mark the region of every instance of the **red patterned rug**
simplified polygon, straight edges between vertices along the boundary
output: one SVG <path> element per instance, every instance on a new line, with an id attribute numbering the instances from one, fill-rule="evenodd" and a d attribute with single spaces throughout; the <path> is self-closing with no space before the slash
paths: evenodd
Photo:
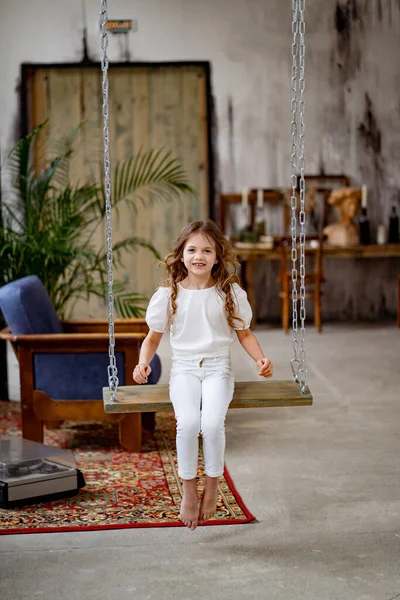
<path id="1" fill-rule="evenodd" d="M 177 469 L 175 446 L 175 421 L 172 413 L 159 413 L 156 428 L 153 432 L 144 432 L 143 452 L 134 454 L 128 453 L 122 449 L 118 442 L 118 428 L 114 424 L 65 422 L 59 430 L 45 430 L 45 444 L 72 450 L 77 465 L 85 477 L 86 485 L 75 497 L 11 509 L 0 509 L 0 534 L 33 533 L 169 526 L 184 526 L 178 517 L 182 491 Z M 226 468 L 220 484 L 216 518 L 200 526 L 249 523 L 255 519 L 246 508 L 237 492 Z M 18 404 L 11 402 L 0 402 L 0 439 L 21 437 L 20 409 Z M 199 495 L 202 491 L 200 486 L 203 464 L 200 456 L 199 467 Z"/>

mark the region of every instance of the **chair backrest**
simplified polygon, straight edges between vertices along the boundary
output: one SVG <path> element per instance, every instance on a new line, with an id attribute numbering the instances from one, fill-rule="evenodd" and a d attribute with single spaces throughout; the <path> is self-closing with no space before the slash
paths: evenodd
<path id="1" fill-rule="evenodd" d="M 320 284 L 323 277 L 323 249 L 324 235 L 307 236 L 305 252 L 306 257 L 314 259 L 306 261 L 306 275 L 309 280 L 311 279 Z M 283 236 L 280 239 L 281 264 L 280 271 L 280 276 L 283 284 L 291 277 L 292 271 L 292 242 L 291 237 Z M 297 243 L 297 257 L 299 260 L 300 247 L 299 243 Z M 318 244 L 311 248 L 307 243 L 311 241 Z M 300 277 L 299 265 L 297 271 L 298 281 Z"/>
<path id="2" fill-rule="evenodd" d="M 16 335 L 38 334 L 49 333 L 62 333 L 63 329 L 60 321 L 56 313 L 46 290 L 39 278 L 35 275 L 31 275 L 12 282 L 0 288 L 0 309 L 11 332 Z"/>
<path id="3" fill-rule="evenodd" d="M 227 234 L 227 226 L 229 219 L 229 208 L 233 205 L 240 205 L 242 202 L 242 195 L 237 193 L 221 194 L 219 196 L 218 218 L 221 230 Z M 282 206 L 282 223 L 279 234 L 286 231 L 286 220 L 287 222 L 285 203 L 285 196 L 284 192 L 276 189 L 263 189 L 263 205 L 273 205 L 277 207 Z M 251 231 L 255 231 L 256 215 L 257 209 L 258 193 L 258 189 L 250 189 L 248 195 L 249 215 L 249 220 L 248 224 Z"/>

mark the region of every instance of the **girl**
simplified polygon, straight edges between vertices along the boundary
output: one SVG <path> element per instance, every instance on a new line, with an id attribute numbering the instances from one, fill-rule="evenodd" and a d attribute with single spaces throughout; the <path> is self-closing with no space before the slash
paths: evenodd
<path id="1" fill-rule="evenodd" d="M 273 368 L 271 361 L 265 357 L 256 338 L 249 328 L 252 316 L 246 293 L 239 285 L 236 271 L 237 263 L 229 244 L 215 223 L 208 220 L 195 222 L 186 226 L 175 243 L 173 250 L 163 261 L 169 277 L 151 298 L 146 315 L 146 320 L 150 330 L 141 347 L 139 363 L 134 369 L 133 378 L 139 384 L 145 384 L 151 371 L 149 364 L 156 352 L 164 332 L 169 330 L 172 353 L 172 366 L 170 374 L 170 396 L 177 422 L 176 439 L 179 475 L 183 481 L 183 495 L 179 517 L 190 530 L 194 530 L 199 522 L 212 518 L 216 511 L 218 483 L 224 468 L 225 434 L 225 417 L 235 389 L 230 357 L 230 345 L 237 337 L 245 350 L 256 361 L 260 376 L 268 378 L 272 376 Z M 198 435 L 202 433 L 205 468 L 205 482 L 204 491 L 199 507 L 197 501 Z"/>

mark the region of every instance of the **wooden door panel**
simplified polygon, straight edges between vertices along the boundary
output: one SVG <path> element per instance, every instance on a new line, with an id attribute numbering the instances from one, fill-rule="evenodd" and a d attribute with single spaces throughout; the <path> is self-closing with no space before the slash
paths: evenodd
<path id="1" fill-rule="evenodd" d="M 137 206 L 137 214 L 125 207 L 121 208 L 119 217 L 113 216 L 114 241 L 135 235 L 151 240 L 161 254 L 166 254 L 182 227 L 191 220 L 205 218 L 209 215 L 209 177 L 207 91 L 207 73 L 204 65 L 123 65 L 109 68 L 110 146 L 112 164 L 142 150 L 165 147 L 181 160 L 195 193 L 193 197 L 187 197 L 167 206 L 162 204 Z M 70 173 L 72 183 L 81 183 L 99 179 L 103 148 L 102 133 L 101 72 L 98 66 L 30 66 L 27 90 L 27 122 L 30 130 L 46 119 L 49 119 L 48 138 L 42 135 L 41 144 L 47 157 L 54 148 L 54 141 L 67 134 L 85 120 L 85 125 L 76 135 Z M 116 277 L 130 283 L 131 288 L 144 295 L 150 296 L 164 275 L 147 249 L 125 255 L 123 267 L 116 270 Z M 80 301 L 72 314 L 76 318 L 105 316 L 104 303 L 94 299 L 87 303 Z M 102 226 L 96 234 L 96 244 L 103 244 L 104 232 Z M 41 164 L 38 152 L 37 165 Z"/>

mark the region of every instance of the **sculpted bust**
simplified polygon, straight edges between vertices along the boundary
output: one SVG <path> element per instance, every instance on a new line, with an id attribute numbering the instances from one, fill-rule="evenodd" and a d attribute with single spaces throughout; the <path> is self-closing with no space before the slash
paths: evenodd
<path id="1" fill-rule="evenodd" d="M 324 234 L 326 234 L 328 243 L 334 246 L 355 246 L 359 245 L 359 233 L 358 226 L 353 219 L 359 210 L 361 201 L 361 189 L 347 187 L 334 190 L 329 197 L 328 204 L 335 206 L 339 214 L 339 221 L 335 223 L 331 224 L 324 228 Z"/>

